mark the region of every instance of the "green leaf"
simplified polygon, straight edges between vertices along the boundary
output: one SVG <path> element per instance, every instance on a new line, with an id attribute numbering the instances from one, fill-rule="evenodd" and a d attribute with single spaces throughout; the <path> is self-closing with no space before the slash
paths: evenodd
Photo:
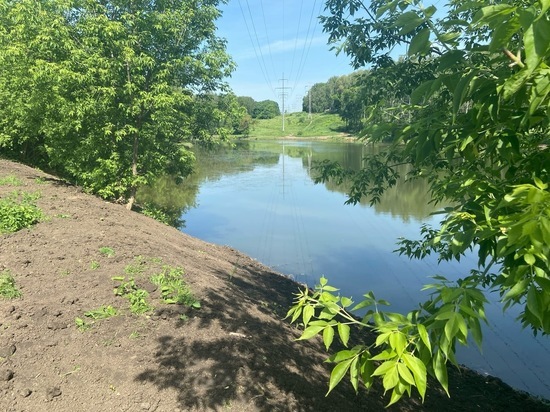
<path id="1" fill-rule="evenodd" d="M 527 297 L 527 307 L 531 313 L 537 317 L 542 324 L 543 320 L 541 300 L 539 297 L 539 293 L 534 285 L 531 285 L 528 292 Z"/>
<path id="2" fill-rule="evenodd" d="M 315 311 L 313 306 L 308 305 L 303 308 L 303 315 L 302 320 L 303 318 L 304 327 L 307 327 Z"/>
<path id="3" fill-rule="evenodd" d="M 523 255 L 523 257 L 525 261 L 528 265 L 532 266 L 536 263 L 536 259 L 532 254 L 528 253 L 527 253 Z"/>
<path id="4" fill-rule="evenodd" d="M 366 387 L 369 389 L 373 382 L 373 373 L 375 369 L 375 363 L 369 359 L 370 354 L 364 353 L 361 358 L 360 369 L 361 377 Z"/>
<path id="5" fill-rule="evenodd" d="M 377 367 L 372 374 L 372 376 L 377 376 L 386 375 L 390 370 L 394 369 L 397 362 L 396 360 L 390 360 L 385 362 L 384 362 Z"/>
<path id="6" fill-rule="evenodd" d="M 329 326 L 328 326 L 324 329 L 323 334 L 323 341 L 327 351 L 331 345 L 333 341 L 334 335 L 334 331 L 333 327 Z"/>
<path id="7" fill-rule="evenodd" d="M 395 22 L 395 26 L 401 29 L 399 33 L 401 35 L 407 34 L 416 29 L 420 24 L 424 23 L 424 19 L 420 16 L 414 11 L 410 11 L 402 14 L 397 18 Z"/>
<path id="8" fill-rule="evenodd" d="M 421 55 L 425 54 L 429 51 L 430 45 L 429 37 L 430 35 L 430 31 L 427 27 L 418 32 L 413 38 L 410 43 L 408 51 L 408 56 L 412 56 L 417 54 L 421 54 Z"/>
<path id="9" fill-rule="evenodd" d="M 347 347 L 350 335 L 350 329 L 349 325 L 341 323 L 338 323 L 337 327 L 339 336 L 343 344 L 343 345 Z"/>
<path id="10" fill-rule="evenodd" d="M 353 303 L 353 302 L 350 298 L 346 297 L 341 297 L 340 300 L 342 307 L 346 308 L 347 307 L 351 306 Z"/>
<path id="11" fill-rule="evenodd" d="M 306 328 L 302 334 L 298 339 L 299 340 L 306 340 L 311 338 L 315 336 L 321 332 L 325 327 L 324 326 L 320 326 L 314 325 L 315 326 L 310 326 Z"/>
<path id="12" fill-rule="evenodd" d="M 418 358 L 408 353 L 405 353 L 402 358 L 405 363 L 410 370 L 413 374 L 416 386 L 423 400 L 426 392 L 427 386 L 427 372 L 425 364 Z"/>
<path id="13" fill-rule="evenodd" d="M 405 363 L 398 362 L 397 364 L 397 368 L 399 376 L 406 382 L 411 385 L 415 385 L 415 381 L 411 372 Z"/>
<path id="14" fill-rule="evenodd" d="M 419 335 L 422 341 L 427 348 L 430 353 L 431 351 L 431 344 L 428 333 L 425 326 L 424 325 L 419 323 L 418 325 L 417 323 L 417 327 L 419 334 Z"/>
<path id="15" fill-rule="evenodd" d="M 342 379 L 345 375 L 354 359 L 354 358 L 342 362 L 335 366 L 332 371 L 329 382 L 329 389 L 327 395 L 331 392 L 334 388 Z"/>
<path id="16" fill-rule="evenodd" d="M 446 363 L 445 359 L 441 351 L 437 351 L 433 359 L 433 367 L 435 375 L 437 379 L 449 397 L 450 395 L 448 389 L 448 377 Z"/>
<path id="17" fill-rule="evenodd" d="M 389 368 L 383 376 L 383 386 L 386 391 L 391 389 L 395 387 L 399 382 L 398 363 L 396 362 L 395 361 L 391 368 Z"/>

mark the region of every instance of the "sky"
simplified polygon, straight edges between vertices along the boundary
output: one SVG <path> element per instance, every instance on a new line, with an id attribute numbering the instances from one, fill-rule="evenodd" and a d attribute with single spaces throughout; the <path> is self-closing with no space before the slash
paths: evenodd
<path id="1" fill-rule="evenodd" d="M 326 82 L 331 76 L 339 76 L 352 73 L 353 69 L 350 65 L 350 59 L 344 54 L 337 56 L 335 51 L 331 51 L 328 42 L 328 34 L 323 32 L 318 16 L 324 13 L 324 0 L 228 0 L 229 3 L 220 5 L 223 15 L 217 22 L 218 36 L 227 39 L 227 51 L 232 57 L 237 66 L 231 78 L 226 79 L 236 96 L 250 96 L 256 101 L 269 100 L 278 101 L 281 111 L 284 93 L 285 112 L 302 111 L 302 99 L 313 84 Z"/>

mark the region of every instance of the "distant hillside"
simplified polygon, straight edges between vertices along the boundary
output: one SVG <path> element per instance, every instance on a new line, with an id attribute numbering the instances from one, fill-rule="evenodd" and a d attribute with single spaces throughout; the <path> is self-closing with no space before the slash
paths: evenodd
<path id="1" fill-rule="evenodd" d="M 285 114 L 285 131 L 282 130 L 282 116 L 278 116 L 272 119 L 256 119 L 253 124 L 250 130 L 250 138 L 264 138 L 295 137 L 339 137 L 346 136 L 344 129 L 345 124 L 337 114 L 312 114 L 311 119 L 307 113 L 299 113 Z"/>

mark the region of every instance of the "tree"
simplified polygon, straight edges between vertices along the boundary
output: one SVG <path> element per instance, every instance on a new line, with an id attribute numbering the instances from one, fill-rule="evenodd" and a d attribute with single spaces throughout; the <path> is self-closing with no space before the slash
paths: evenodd
<path id="1" fill-rule="evenodd" d="M 259 119 L 270 119 L 275 117 L 281 115 L 281 113 L 277 102 L 270 100 L 265 100 L 256 103 L 253 113 L 252 117 Z"/>
<path id="2" fill-rule="evenodd" d="M 238 103 L 246 109 L 247 113 L 251 116 L 253 115 L 254 109 L 256 105 L 256 101 L 251 97 L 245 96 L 238 96 L 237 99 Z"/>
<path id="3" fill-rule="evenodd" d="M 115 1 L 67 0 L 2 0 L 0 4 L 3 22 L 0 41 L 0 86 L 4 95 L 0 127 L 0 144 L 8 153 L 26 161 L 37 161 L 80 183 L 86 188 L 106 198 L 119 198 L 132 208 L 137 188 L 162 173 L 186 175 L 191 171 L 192 154 L 180 143 L 192 137 L 190 125 L 193 116 L 194 96 L 223 88 L 222 80 L 234 67 L 225 52 L 225 41 L 215 36 L 215 21 L 220 15 L 218 0 L 169 1 L 119 0 Z"/>
<path id="4" fill-rule="evenodd" d="M 331 162 L 321 165 L 321 180 L 332 178 L 337 180 L 350 179 L 352 183 L 348 202 L 354 204 L 367 194 L 376 202 L 382 192 L 397 181 L 396 164 L 407 163 L 413 168 L 408 178 L 427 179 L 435 202 L 446 200 L 455 206 L 442 210 L 443 218 L 439 228 L 423 226 L 419 240 L 400 239 L 399 253 L 420 259 L 433 252 L 442 260 L 458 260 L 466 253 L 477 253 L 478 264 L 457 281 L 450 281 L 439 275 L 426 288 L 432 291 L 431 298 L 406 315 L 379 310 L 387 302 L 376 299 L 372 292 L 365 293 L 363 302 L 354 305 L 350 298 L 334 295 L 336 290 L 323 278 L 314 292 L 302 291 L 288 314 L 292 321 L 301 320 L 305 327 L 301 340 L 321 334 L 328 349 L 337 333 L 344 345 L 348 344 L 352 324 L 378 332 L 375 341 L 337 352 L 329 359 L 336 363 L 330 378 L 329 391 L 348 374 L 356 389 L 360 380 L 368 387 L 379 376 L 393 404 L 415 386 L 423 400 L 426 390 L 427 374 L 434 376 L 448 393 L 447 363 L 456 364 L 455 351 L 457 344 L 466 344 L 471 338 L 478 346 L 482 344 L 481 322 L 486 321 L 484 310 L 486 294 L 496 290 L 506 308 L 516 304 L 522 309 L 518 321 L 536 333 L 550 333 L 550 151 L 550 35 L 550 3 L 546 0 L 508 3 L 480 0 L 466 3 L 452 0 L 443 18 L 437 18 L 435 6 L 425 7 L 418 1 L 378 1 L 366 8 L 361 0 L 326 0 L 329 15 L 321 19 L 337 49 L 348 54 L 356 67 L 372 63 L 373 72 L 386 74 L 392 63 L 388 53 L 396 47 L 406 47 L 407 56 L 402 63 L 411 75 L 428 63 L 434 70 L 410 93 L 410 103 L 372 108 L 372 120 L 365 128 L 363 138 L 377 142 L 391 135 L 395 141 L 384 154 L 368 158 L 362 171 L 352 173 Z M 350 314 L 357 309 L 369 310 L 359 319 Z M 406 112 L 410 122 L 392 120 Z"/>

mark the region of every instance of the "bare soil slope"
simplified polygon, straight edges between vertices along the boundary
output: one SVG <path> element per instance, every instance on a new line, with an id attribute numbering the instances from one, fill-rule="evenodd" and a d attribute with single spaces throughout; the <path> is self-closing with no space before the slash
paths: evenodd
<path id="1" fill-rule="evenodd" d="M 203 242 L 118 205 L 105 202 L 38 170 L 0 159 L 0 177 L 18 176 L 21 185 L 0 185 L 0 197 L 16 190 L 40 193 L 39 205 L 48 218 L 30 229 L 0 236 L 0 272 L 9 269 L 22 293 L 22 298 L 0 301 L 0 411 L 20 412 L 141 411 L 382 411 L 389 398 L 378 388 L 356 395 L 349 385 L 342 385 L 325 399 L 329 370 L 323 361 L 327 356 L 320 342 L 296 342 L 299 331 L 282 320 L 299 285 L 233 249 Z M 451 400 L 433 384 L 423 405 L 417 395 L 388 410 L 419 411 L 549 411 L 550 407 L 510 388 L 499 380 L 462 369 L 451 371 Z M 164 264 L 185 269 L 185 279 L 203 307 L 194 309 L 160 303 L 158 290 L 147 281 L 148 275 L 160 269 Z M 112 277 L 129 276 L 127 267 L 134 271 L 136 282 L 149 292 L 154 311 L 141 315 L 130 314 L 128 300 L 112 293 L 118 283 Z M 75 324 L 76 317 L 92 323 L 83 313 L 108 305 L 115 307 L 119 314 L 113 318 L 95 321 L 90 329 L 81 332 Z M 99 252 L 104 247 L 112 248 L 114 255 L 109 257 Z"/>

